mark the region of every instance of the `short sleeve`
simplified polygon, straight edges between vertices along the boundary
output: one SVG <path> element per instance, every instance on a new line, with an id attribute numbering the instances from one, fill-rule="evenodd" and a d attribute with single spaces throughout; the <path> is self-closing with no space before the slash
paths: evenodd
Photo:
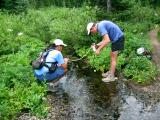
<path id="1" fill-rule="evenodd" d="M 105 36 L 103 35 L 108 34 L 108 31 L 106 30 L 104 25 L 102 24 L 101 23 L 98 27 L 98 30 L 101 36 Z"/>
<path id="2" fill-rule="evenodd" d="M 61 52 L 59 52 L 56 58 L 55 58 L 59 65 L 60 63 L 60 65 L 65 63 L 64 62 L 63 56 Z"/>

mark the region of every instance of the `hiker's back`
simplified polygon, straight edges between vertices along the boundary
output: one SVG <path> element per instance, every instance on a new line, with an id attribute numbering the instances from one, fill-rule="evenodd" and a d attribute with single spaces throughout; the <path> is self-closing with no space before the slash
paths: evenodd
<path id="1" fill-rule="evenodd" d="M 46 62 L 54 62 L 59 61 L 58 58 L 59 60 L 58 56 L 62 53 L 61 52 L 57 50 L 53 50 L 49 52 L 47 57 L 46 58 Z M 48 65 L 49 65 L 49 64 L 48 63 Z"/>
<path id="2" fill-rule="evenodd" d="M 49 69 L 50 66 L 51 68 L 52 63 L 56 63 L 58 59 L 57 56 L 62 53 L 59 52 L 59 51 L 52 49 L 50 49 L 48 53 L 43 53 L 48 55 L 46 56 L 45 60 L 45 63 L 47 66 L 44 65 L 41 69 L 35 69 L 35 73 L 38 75 L 40 75 L 44 74 L 48 72 L 50 72 Z"/>

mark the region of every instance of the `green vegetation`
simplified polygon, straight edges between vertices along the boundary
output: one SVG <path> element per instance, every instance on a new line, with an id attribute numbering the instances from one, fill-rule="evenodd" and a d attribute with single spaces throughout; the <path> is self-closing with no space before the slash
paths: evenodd
<path id="1" fill-rule="evenodd" d="M 29 10 L 27 14 L 21 14 L 17 15 L 9 14 L 1 12 L 0 15 L 0 20 L 1 26 L 0 30 L 1 34 L 0 41 L 1 46 L 0 55 L 0 59 L 1 65 L 0 63 L 1 70 L 0 75 L 1 73 L 0 80 L 1 78 L 0 87 L 0 105 L 1 117 L 4 119 L 15 119 L 20 112 L 26 111 L 30 112 L 34 115 L 41 117 L 47 115 L 48 107 L 46 103 L 46 88 L 45 84 L 38 85 L 35 78 L 34 78 L 32 69 L 30 65 L 30 61 L 36 57 L 42 49 L 44 49 L 52 40 L 50 39 L 61 38 L 69 45 L 66 53 L 70 50 L 79 49 L 79 44 L 83 43 L 84 44 L 88 42 L 87 36 L 85 31 L 86 25 L 92 18 L 90 17 L 96 18 L 94 16 L 96 12 L 87 7 L 79 9 L 59 8 L 54 8 L 50 7 L 52 8 L 37 10 Z"/>
<path id="2" fill-rule="evenodd" d="M 98 36 L 87 36 L 86 29 L 87 22 L 101 20 L 106 18 L 115 22 L 123 28 L 125 32 L 125 50 L 119 54 L 117 70 L 124 73 L 125 77 L 136 82 L 144 84 L 153 80 L 157 73 L 155 65 L 145 56 L 138 56 L 136 53 L 137 48 L 141 47 L 145 47 L 148 51 L 152 51 L 152 48 L 149 42 L 147 34 L 148 30 L 152 29 L 155 25 L 160 23 L 158 18 L 156 16 L 160 15 L 158 8 L 153 8 L 146 3 L 147 6 L 134 2 L 136 1 L 129 2 L 129 0 L 114 1 L 113 8 L 113 13 L 106 12 L 105 7 L 101 6 L 103 9 L 97 6 L 88 6 L 94 3 L 100 4 L 96 0 L 88 5 L 85 3 L 80 4 L 85 6 L 76 8 L 58 7 L 53 6 L 44 8 L 35 9 L 31 9 L 32 7 L 37 8 L 36 3 L 38 4 L 36 0 L 29 1 L 25 0 L 24 1 L 18 0 L 14 1 L 10 0 L 6 0 L 0 5 L 3 9 L 0 13 L 0 22 L 1 26 L 0 31 L 0 63 L 1 70 L 0 73 L 0 119 L 16 119 L 19 113 L 26 111 L 31 113 L 39 117 L 46 117 L 48 109 L 46 98 L 46 84 L 38 84 L 35 79 L 30 64 L 29 66 L 30 61 L 36 57 L 38 53 L 56 38 L 60 38 L 69 45 L 63 54 L 67 54 L 74 51 L 81 57 L 86 54 L 90 47 L 91 43 L 95 42 L 98 43 L 102 39 Z M 110 48 L 106 47 L 98 57 L 91 51 L 86 58 L 91 67 L 97 70 L 103 71 L 109 69 L 109 65 L 110 59 L 109 54 Z M 121 6 L 116 6 L 117 2 L 119 2 Z M 43 6 L 49 6 L 49 0 L 48 1 L 48 5 Z M 10 9 L 15 5 L 14 9 Z M 117 12 L 117 7 L 120 10 Z"/>

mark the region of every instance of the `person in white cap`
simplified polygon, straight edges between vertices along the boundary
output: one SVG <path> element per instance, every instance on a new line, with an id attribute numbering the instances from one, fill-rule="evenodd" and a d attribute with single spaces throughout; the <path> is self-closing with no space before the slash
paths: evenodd
<path id="1" fill-rule="evenodd" d="M 45 65 L 40 69 L 34 70 L 34 74 L 35 76 L 38 80 L 38 81 L 42 81 L 46 80 L 48 82 L 55 80 L 55 79 L 60 77 L 64 75 L 67 71 L 67 68 L 68 58 L 63 58 L 63 56 L 61 52 L 64 46 L 68 46 L 66 44 L 65 45 L 61 39 L 56 39 L 49 49 L 49 51 L 45 61 L 46 65 Z M 55 63 L 56 64 L 56 68 L 54 72 L 49 70 L 52 65 L 52 63 Z"/>
<path id="2" fill-rule="evenodd" d="M 105 73 L 101 73 L 104 78 L 101 80 L 105 82 L 115 81 L 115 76 L 116 64 L 117 56 L 119 52 L 120 51 L 124 49 L 124 34 L 120 28 L 119 26 L 112 22 L 110 21 L 104 20 L 102 21 L 101 21 L 97 23 L 92 22 L 88 23 L 87 28 L 87 33 L 89 36 L 92 32 L 92 34 L 99 33 L 103 38 L 101 42 L 97 44 L 98 46 L 98 47 L 95 52 L 96 55 L 99 55 L 102 48 L 103 48 L 109 44 L 110 42 L 111 44 L 111 50 L 110 54 L 111 60 L 110 65 L 111 63 L 110 68 L 111 69 L 107 72 Z"/>

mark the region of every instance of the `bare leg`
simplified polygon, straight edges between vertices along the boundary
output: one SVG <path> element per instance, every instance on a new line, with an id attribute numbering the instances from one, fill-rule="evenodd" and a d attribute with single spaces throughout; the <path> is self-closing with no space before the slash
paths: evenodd
<path id="1" fill-rule="evenodd" d="M 118 51 L 114 51 L 113 53 L 111 50 L 110 54 L 111 60 L 110 66 L 111 64 L 110 68 L 110 72 L 114 75 L 115 75 L 116 66 L 116 62 L 118 53 Z"/>

